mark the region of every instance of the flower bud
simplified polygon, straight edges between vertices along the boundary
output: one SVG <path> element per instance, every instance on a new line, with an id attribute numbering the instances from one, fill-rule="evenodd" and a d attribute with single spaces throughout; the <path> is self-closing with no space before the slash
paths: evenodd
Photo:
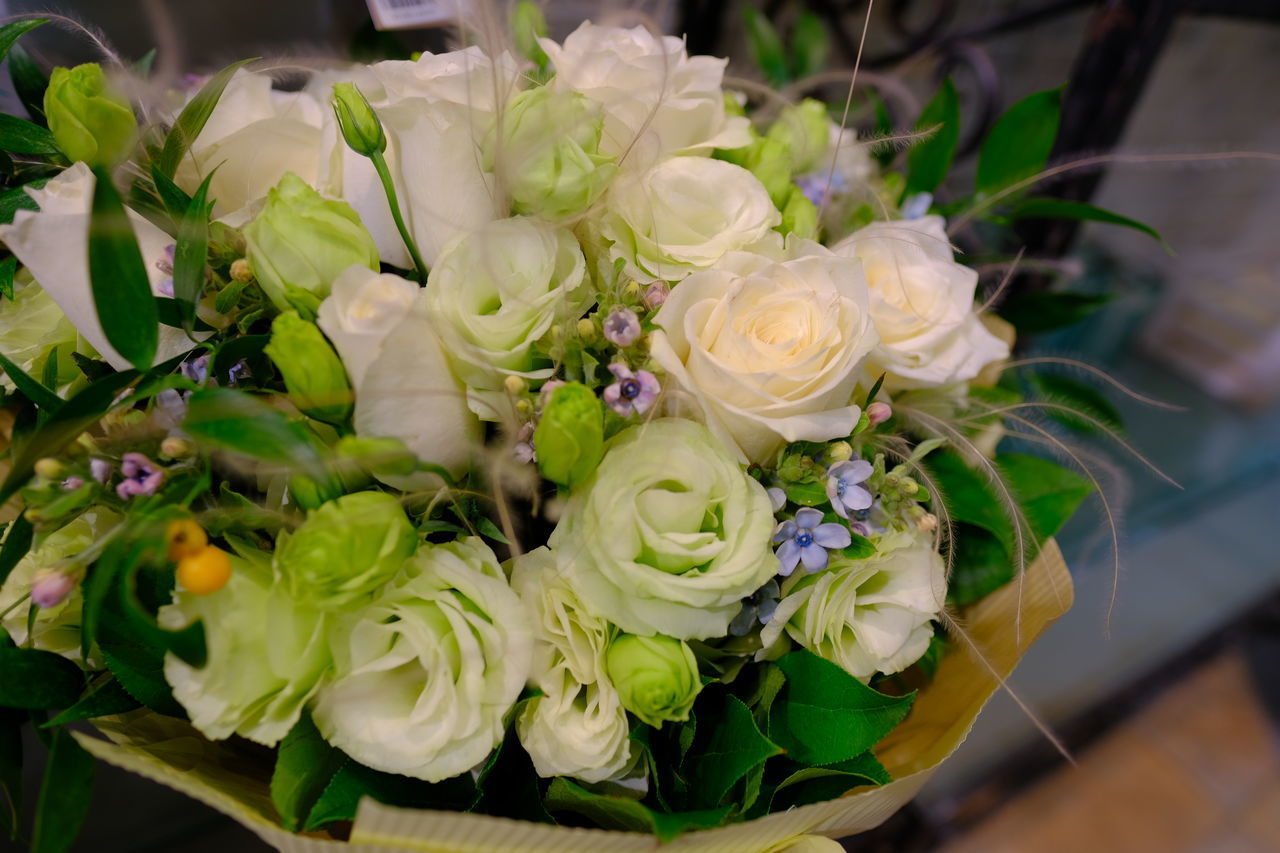
<path id="1" fill-rule="evenodd" d="M 254 276 L 252 268 L 246 258 L 237 258 L 230 265 L 230 274 L 232 279 L 241 283 L 246 283 L 252 280 Z"/>
<path id="2" fill-rule="evenodd" d="M 178 562 L 184 558 L 196 554 L 208 545 L 208 540 L 206 532 L 198 523 L 188 518 L 171 520 L 167 525 L 165 534 L 167 559 L 173 562 Z"/>
<path id="3" fill-rule="evenodd" d="M 43 479 L 52 481 L 61 479 L 65 473 L 65 469 L 61 462 L 55 459 L 48 457 L 38 459 L 34 467 L 35 473 Z"/>
<path id="4" fill-rule="evenodd" d="M 353 460 L 362 468 L 377 477 L 403 477 L 414 473 L 418 466 L 418 459 L 399 439 L 357 436 L 346 436 L 341 439 L 335 447 L 335 451 L 341 458 Z"/>
<path id="5" fill-rule="evenodd" d="M 248 260 L 264 292 L 281 311 L 296 308 L 304 314 L 313 315 L 321 300 L 329 293 L 333 280 L 348 267 L 359 265 L 375 271 L 379 269 L 379 255 L 373 239 L 355 211 L 345 202 L 326 199 L 293 173 L 287 173 L 269 193 L 261 212 L 243 229 L 248 247 Z"/>
<path id="6" fill-rule="evenodd" d="M 649 284 L 644 291 L 643 300 L 646 307 L 650 310 L 655 310 L 664 304 L 670 293 L 670 285 L 664 281 L 658 280 Z"/>
<path id="7" fill-rule="evenodd" d="M 892 415 L 892 408 L 887 404 L 879 401 L 875 401 L 868 404 L 865 411 L 871 425 L 874 426 L 887 421 Z"/>
<path id="8" fill-rule="evenodd" d="M 830 122 L 825 104 L 815 99 L 805 99 L 801 103 L 784 108 L 778 118 L 768 131 L 767 138 L 774 139 L 783 145 L 790 155 L 792 171 L 798 173 L 809 171 L 822 165 L 822 158 L 828 147 Z"/>
<path id="9" fill-rule="evenodd" d="M 938 526 L 938 517 L 932 513 L 926 513 L 917 519 L 916 523 L 919 530 L 926 533 L 935 531 Z"/>
<path id="10" fill-rule="evenodd" d="M 49 127 L 59 147 L 70 160 L 87 162 L 90 166 L 110 168 L 125 160 L 132 151 L 138 135 L 138 124 L 128 100 L 109 86 L 100 64 L 90 63 L 70 68 L 58 67 L 53 69 L 44 98 L 44 108 Z"/>
<path id="11" fill-rule="evenodd" d="M 506 393 L 514 396 L 524 394 L 528 389 L 528 383 L 523 377 L 516 375 L 508 375 L 503 381 L 503 386 Z"/>
<path id="12" fill-rule="evenodd" d="M 160 446 L 160 455 L 165 458 L 176 459 L 185 459 L 194 456 L 196 452 L 195 446 L 190 440 L 175 436 L 169 436 L 164 439 Z"/>
<path id="13" fill-rule="evenodd" d="M 595 393 L 583 383 L 572 382 L 556 387 L 543 411 L 534 435 L 534 444 L 537 451 L 539 468 L 547 478 L 563 486 L 572 487 L 586 479 L 595 469 L 603 454 L 603 408 Z"/>
<path id="14" fill-rule="evenodd" d="M 623 707 L 650 726 L 660 727 L 664 721 L 685 721 L 701 688 L 696 659 L 691 649 L 685 642 L 663 635 L 645 637 L 622 633 L 610 645 L 606 655 L 606 672 L 618 693 Z"/>
<path id="15" fill-rule="evenodd" d="M 274 318 L 271 339 L 264 350 L 281 372 L 291 400 L 302 412 L 318 420 L 339 425 L 347 421 L 353 411 L 352 392 L 342 362 L 316 325 L 300 318 L 295 311 L 287 311 Z"/>
<path id="16" fill-rule="evenodd" d="M 367 158 L 386 150 L 387 140 L 380 119 L 358 88 L 352 83 L 338 83 L 333 86 L 332 105 L 346 144 L 355 152 Z"/>
<path id="17" fill-rule="evenodd" d="M 822 460 L 828 465 L 833 465 L 850 459 L 853 455 L 853 450 L 851 445 L 846 441 L 839 441 L 828 444 L 823 453 Z"/>
<path id="18" fill-rule="evenodd" d="M 38 571 L 33 578 L 30 593 L 32 603 L 43 609 L 53 608 L 64 602 L 77 585 L 77 578 L 71 573 L 61 570 L 45 568 Z"/>
<path id="19" fill-rule="evenodd" d="M 577 326 L 578 337 L 585 343 L 590 343 L 594 341 L 596 337 L 596 327 L 594 321 L 589 318 L 584 317 L 579 320 Z"/>

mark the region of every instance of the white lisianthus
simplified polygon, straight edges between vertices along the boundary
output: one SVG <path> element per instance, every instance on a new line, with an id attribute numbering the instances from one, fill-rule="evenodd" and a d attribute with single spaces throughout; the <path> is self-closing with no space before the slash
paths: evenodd
<path id="1" fill-rule="evenodd" d="M 651 338 L 651 355 L 679 386 L 690 392 L 706 412 L 708 424 L 746 460 L 764 464 L 783 443 L 800 440 L 823 441 L 851 435 L 861 411 L 850 399 L 864 360 L 878 340 L 869 313 L 867 288 L 860 265 L 809 241 L 794 241 L 788 260 L 777 261 L 757 254 L 735 253 L 726 256 L 714 269 L 694 274 L 675 287 L 654 319 L 660 329 Z"/>
<path id="2" fill-rule="evenodd" d="M 410 311 L 420 290 L 418 285 L 392 274 L 379 274 L 361 265 L 353 265 L 334 279 L 330 295 L 320 304 L 317 323 L 338 351 L 353 386 L 358 387 L 369 367 L 380 355 L 386 338 Z"/>
<path id="3" fill-rule="evenodd" d="M 607 622 L 587 611 L 556 568 L 554 556 L 544 547 L 515 558 L 511 581 L 530 614 L 534 635 L 533 658 L 530 682 L 545 694 L 530 700 L 516 721 L 518 736 L 542 777 L 569 776 L 593 783 L 623 775 L 633 763 L 626 712 L 605 670 L 605 655 L 613 630 Z"/>
<path id="4" fill-rule="evenodd" d="M 897 533 L 878 540 L 879 554 L 869 560 L 850 560 L 834 554 L 829 568 L 821 573 L 792 576 L 796 582 L 787 586 L 774 614 L 762 632 L 761 641 L 767 650 L 784 630 L 797 644 L 836 664 L 863 681 L 878 673 L 891 674 L 904 670 L 925 654 L 934 631 L 931 622 L 944 607 L 946 592 L 945 566 L 929 534 Z"/>
<path id="5" fill-rule="evenodd" d="M 745 168 L 709 158 L 679 157 L 666 160 L 647 172 L 618 177 L 610 188 L 599 227 L 601 235 L 611 242 L 610 257 L 625 261 L 627 275 L 643 280 L 680 280 L 694 272 L 712 267 L 729 251 L 781 247 L 781 236 L 772 230 L 782 219 L 763 184 Z"/>
<path id="6" fill-rule="evenodd" d="M 558 321 L 576 320 L 594 299 L 586 277 L 586 263 L 577 241 L 570 231 L 531 218 L 517 217 L 488 223 L 446 249 L 431 272 L 426 292 L 427 311 L 458 376 L 473 392 L 501 391 L 506 375 L 542 380 L 551 374 L 550 365 L 536 366 L 531 348 Z M 472 409 L 492 419 L 492 406 L 473 396 Z"/>
<path id="7" fill-rule="evenodd" d="M 475 537 L 443 545 L 423 544 L 400 573 L 369 606 L 351 614 L 334 638 L 334 676 L 315 698 L 314 721 L 326 740 L 361 763 L 382 771 L 437 781 L 465 772 L 481 762 L 503 738 L 503 719 L 527 681 L 531 656 L 531 633 L 526 613 L 490 549 Z"/>
<path id="8" fill-rule="evenodd" d="M 76 163 L 38 189 L 27 188 L 27 194 L 40 206 L 38 211 L 18 210 L 11 225 L 0 225 L 0 238 L 58 305 L 85 340 L 115 369 L 122 370 L 131 366 L 108 342 L 97 315 L 89 274 L 88 245 L 92 201 L 97 180 L 86 164 Z M 162 296 L 161 284 L 168 275 L 156 264 L 169 259 L 166 250 L 175 240 L 138 214 L 128 210 L 129 222 L 138 241 L 153 293 Z M 154 363 L 158 364 L 190 349 L 192 344 L 182 330 L 161 325 Z"/>
<path id="9" fill-rule="evenodd" d="M 204 178 L 213 173 L 208 197 L 215 201 L 215 217 L 233 216 L 261 198 L 289 172 L 299 175 L 306 184 L 317 187 L 322 156 L 323 124 L 331 118 L 327 106 L 307 92 L 285 92 L 274 90 L 271 76 L 239 69 L 232 77 L 206 123 L 180 163 L 174 181 L 190 194 L 195 192 Z"/>
<path id="10" fill-rule="evenodd" d="M 230 557 L 233 569 L 226 587 L 206 596 L 177 592 L 174 603 L 160 609 L 157 620 L 164 628 L 179 629 L 200 620 L 204 627 L 208 656 L 205 666 L 196 669 L 171 653 L 165 656 L 164 675 L 197 730 L 214 740 L 237 734 L 264 745 L 274 745 L 290 731 L 330 668 L 331 658 L 326 638 L 331 622 L 316 609 L 298 605 L 273 575 L 269 556 L 248 547 Z"/>
<path id="11" fill-rule="evenodd" d="M 539 41 L 557 72 L 549 85 L 558 90 L 576 91 L 603 105 L 606 116 L 602 148 L 604 153 L 650 164 L 670 154 L 743 146 L 750 143 L 748 120 L 726 114 L 722 84 L 727 60 L 705 56 L 688 56 L 682 39 L 657 35 L 642 27 L 625 28 L 584 23 L 560 45 L 546 38 Z"/>
<path id="12" fill-rule="evenodd" d="M 885 371 L 887 388 L 934 387 L 975 379 L 985 365 L 1008 357 L 1009 346 L 986 329 L 973 306 L 978 273 L 956 262 L 940 216 L 927 216 L 912 220 L 874 223 L 862 228 L 834 247 L 836 254 L 862 260 L 871 294 L 871 312 L 881 341 L 871 360 L 871 371 Z"/>
<path id="13" fill-rule="evenodd" d="M 763 486 L 744 472 L 729 450 L 702 425 L 689 420 L 661 419 L 632 427 L 614 438 L 594 475 L 575 489 L 549 542 L 559 569 L 587 608 L 629 633 L 641 635 L 666 634 L 677 639 L 699 639 L 723 636 L 744 599 L 777 573 L 778 563 L 768 544 L 775 523 L 770 501 Z"/>
<path id="14" fill-rule="evenodd" d="M 46 364 L 56 349 L 58 360 L 56 385 L 60 387 L 81 375 L 69 355 L 79 347 L 79 337 L 74 327 L 60 308 L 45 290 L 25 275 L 14 281 L 13 296 L 0 311 L 0 352 L 32 376 L 42 376 Z M 16 387 L 7 374 L 0 378 L 0 385 L 11 391 Z"/>

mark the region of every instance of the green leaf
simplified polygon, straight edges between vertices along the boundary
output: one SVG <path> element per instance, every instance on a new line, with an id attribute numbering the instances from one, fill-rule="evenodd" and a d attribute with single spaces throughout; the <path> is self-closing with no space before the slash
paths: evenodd
<path id="1" fill-rule="evenodd" d="M 697 808 L 713 808 L 719 805 L 732 788 L 750 771 L 774 755 L 780 754 L 782 749 L 763 735 L 757 726 L 750 709 L 739 698 L 726 694 L 721 707 L 712 706 L 709 717 L 717 722 L 712 726 L 703 726 L 684 763 L 685 776 L 690 783 L 691 805 Z M 708 711 L 700 708 L 700 713 L 706 718 Z"/>
<path id="2" fill-rule="evenodd" d="M 33 838 L 30 849 L 31 853 L 65 853 L 71 849 L 88 812 L 93 788 L 96 760 L 76 742 L 69 730 L 63 728 L 57 730 L 54 736 L 41 787 L 35 818 Z"/>
<path id="3" fill-rule="evenodd" d="M 748 50 L 753 60 L 771 84 L 778 85 L 786 83 L 789 79 L 789 75 L 784 47 L 774 26 L 764 14 L 755 8 L 748 6 L 743 8 L 743 19 L 746 30 Z"/>
<path id="4" fill-rule="evenodd" d="M 1032 292 L 1014 295 L 1005 301 L 998 310 L 999 315 L 1015 326 L 1020 333 L 1041 333 L 1073 325 L 1084 320 L 1096 312 L 1112 298 L 1112 294 L 1106 293 L 1046 292 Z"/>
<path id="5" fill-rule="evenodd" d="M 787 677 L 786 686 L 770 711 L 768 737 L 785 748 L 791 760 L 810 765 L 829 765 L 855 758 L 868 751 L 906 717 L 914 700 L 914 694 L 898 697 L 886 696 L 863 684 L 840 667 L 804 650 L 785 655 L 777 663 Z"/>
<path id="6" fill-rule="evenodd" d="M 153 164 L 151 170 L 156 193 L 173 223 L 181 221 L 191 204 L 191 197 L 186 192 L 176 185 L 172 179 L 161 171 L 157 165 Z"/>
<path id="7" fill-rule="evenodd" d="M 207 201 L 207 195 L 213 172 L 209 173 L 195 193 L 178 224 L 178 232 L 174 258 L 173 287 L 174 298 L 182 309 L 182 327 L 189 335 L 193 332 L 196 320 L 196 308 L 205 283 L 205 273 L 208 253 L 210 205 Z"/>
<path id="8" fill-rule="evenodd" d="M 15 45 L 9 55 L 9 70 L 15 91 L 30 117 L 32 121 L 42 126 L 47 126 L 43 108 L 43 98 L 49 82 L 48 77 L 42 69 L 36 64 L 25 50 Z"/>
<path id="9" fill-rule="evenodd" d="M 1033 534 L 1040 543 L 1056 534 L 1065 522 L 1075 513 L 1079 506 L 1095 489 L 1091 482 L 1075 472 L 1047 459 L 1020 453 L 1001 453 L 995 459 L 1018 500 Z"/>
<path id="10" fill-rule="evenodd" d="M 1086 417 L 1076 416 L 1069 412 L 1054 408 L 1046 409 L 1045 414 L 1075 431 L 1085 433 L 1098 433 L 1103 431 L 1098 426 L 1090 422 L 1088 417 L 1098 421 L 1103 426 L 1115 431 L 1123 431 L 1123 423 L 1120 413 L 1104 395 L 1095 388 L 1083 382 L 1058 374 L 1032 373 L 1027 378 L 1030 383 L 1047 402 L 1071 407 Z"/>
<path id="11" fill-rule="evenodd" d="M 3 544 L 0 548 L 0 585 L 3 585 L 14 568 L 29 551 L 33 541 L 34 531 L 32 523 L 20 513 L 10 524 Z"/>
<path id="12" fill-rule="evenodd" d="M 106 338 L 119 354 L 140 370 L 152 367 L 158 339 L 158 315 L 140 248 L 122 202 L 107 170 L 94 168 L 96 180 L 89 233 L 89 269 L 95 307 Z"/>
<path id="13" fill-rule="evenodd" d="M 200 134 L 235 72 L 256 59 L 252 58 L 232 63 L 215 74 L 182 110 L 165 140 L 158 164 L 161 172 L 172 179 L 182 158 Z"/>
<path id="14" fill-rule="evenodd" d="M 280 744 L 270 784 L 271 797 L 286 830 L 296 832 L 303 827 L 312 809 L 347 759 L 344 753 L 328 744 L 316 728 L 309 715 L 304 713 Z"/>
<path id="15" fill-rule="evenodd" d="M 960 134 L 960 112 L 957 92 L 951 79 L 947 78 L 921 113 L 914 128 L 919 131 L 937 127 L 933 135 L 915 144 L 907 153 L 907 172 L 904 197 L 924 192 L 931 193 L 940 185 L 949 172 L 956 150 Z"/>
<path id="16" fill-rule="evenodd" d="M 110 678 L 84 696 L 73 705 L 42 725 L 43 729 L 53 727 L 76 721 L 123 713 L 140 707 L 140 703 L 129 694 L 117 680 Z"/>
<path id="17" fill-rule="evenodd" d="M 249 335 L 230 339 L 221 344 L 210 363 L 210 376 L 221 385 L 230 383 L 229 371 L 238 363 L 243 360 L 247 362 L 252 373 L 259 373 L 259 367 L 267 360 L 263 350 L 270 340 L 271 335 Z"/>
<path id="18" fill-rule="evenodd" d="M 998 119 L 981 148 L 977 172 L 977 192 L 990 194 L 1038 173 L 1044 169 L 1056 138 L 1060 119 L 1063 89 L 1060 87 L 1035 93 L 1015 103 Z"/>
<path id="19" fill-rule="evenodd" d="M 61 152 L 52 133 L 47 129 L 28 120 L 6 114 L 0 114 L 0 150 L 22 155 L 60 155 Z"/>
<path id="20" fill-rule="evenodd" d="M 51 19 L 41 18 L 31 18 L 12 22 L 0 27 L 0 61 L 4 60 L 21 36 L 48 22 Z"/>
<path id="21" fill-rule="evenodd" d="M 476 782 L 477 794 L 468 811 L 495 816 L 545 823 L 555 823 L 546 810 L 542 793 L 542 782 L 535 771 L 530 757 L 520 744 L 514 726 L 508 724 L 506 735 L 479 773 Z M 509 716 L 511 720 L 523 708 L 525 699 L 520 701 Z"/>
<path id="22" fill-rule="evenodd" d="M 868 752 L 849 760 L 825 767 L 803 767 L 794 771 L 776 787 L 769 811 L 784 811 L 790 808 L 837 799 L 857 787 L 867 785 L 883 785 L 891 781 L 890 776 L 872 753 Z"/>
<path id="23" fill-rule="evenodd" d="M 303 827 L 304 831 L 314 831 L 334 822 L 354 820 L 360 799 L 367 797 L 386 805 L 409 808 L 451 811 L 465 811 L 476 797 L 475 784 L 470 775 L 465 774 L 434 783 L 374 770 L 349 759 L 338 771 L 312 808 Z"/>
<path id="24" fill-rule="evenodd" d="M 1015 550 L 1014 522 L 1005 511 L 1005 503 L 1000 500 L 994 487 L 984 474 L 967 465 L 959 455 L 953 452 L 933 453 L 926 464 L 940 489 L 952 523 L 968 523 L 994 534 L 1007 553 L 1012 554 Z"/>
<path id="25" fill-rule="evenodd" d="M 17 265 L 17 257 L 11 255 L 0 262 L 0 296 L 13 301 L 14 295 L 14 277 L 16 273 Z"/>
<path id="26" fill-rule="evenodd" d="M 145 78 L 149 78 L 159 51 L 153 47 L 131 65 L 133 70 L 138 76 Z"/>
<path id="27" fill-rule="evenodd" d="M 193 393 L 188 400 L 187 416 L 182 426 L 192 437 L 221 449 L 235 452 L 253 458 L 302 469 L 307 473 L 324 477 L 324 471 L 316 441 L 302 424 L 292 421 L 281 412 L 255 396 L 229 388 L 208 388 Z"/>
<path id="28" fill-rule="evenodd" d="M 163 673 L 163 651 L 112 635 L 100 642 L 103 658 L 108 668 L 125 690 L 141 704 L 158 713 L 181 718 L 185 716 L 185 711 L 175 699 Z"/>
<path id="29" fill-rule="evenodd" d="M 75 704 L 82 690 L 84 679 L 81 670 L 66 659 L 52 652 L 26 648 L 0 647 L 0 706 L 36 710 L 65 708 Z"/>
<path id="30" fill-rule="evenodd" d="M 792 56 L 791 61 L 791 70 L 795 79 L 801 79 L 821 71 L 826 64 L 830 53 L 830 45 L 826 26 L 820 17 L 809 11 L 802 11 L 796 18 L 791 39 Z"/>
<path id="31" fill-rule="evenodd" d="M 1013 560 L 1000 540 L 993 534 L 979 527 L 962 523 L 956 523 L 953 530 L 952 545 L 952 569 L 948 584 L 948 602 L 958 606 L 965 606 L 978 601 L 1013 580 L 1016 572 Z"/>
<path id="32" fill-rule="evenodd" d="M 12 188 L 0 195 L 0 223 L 7 224 L 12 223 L 18 210 L 26 210 L 35 211 L 39 209 L 38 205 L 25 190 L 30 189 L 40 189 L 47 183 L 48 178 L 41 178 L 30 182 L 22 186 Z"/>
<path id="33" fill-rule="evenodd" d="M 873 542 L 869 539 L 859 534 L 851 532 L 851 544 L 840 551 L 847 559 L 854 560 L 862 560 L 872 558 L 876 553 L 876 548 Z"/>
<path id="34" fill-rule="evenodd" d="M 654 834 L 662 844 L 669 842 L 685 832 L 718 827 L 729 813 L 729 807 L 711 810 L 670 813 L 653 810 L 636 799 L 593 793 L 574 782 L 562 777 L 553 779 L 546 795 L 546 807 L 553 812 L 567 812 L 588 818 L 592 823 L 607 829 Z"/>
<path id="35" fill-rule="evenodd" d="M 33 378 L 5 356 L 0 355 L 0 368 L 23 394 L 44 413 L 51 414 L 63 405 L 63 400 L 54 392 Z M 55 364 L 57 356 L 51 356 Z"/>
<path id="36" fill-rule="evenodd" d="M 1150 236 L 1163 244 L 1163 239 L 1155 229 L 1141 222 L 1088 203 L 1047 197 L 1037 197 L 1022 199 L 1009 214 L 1010 218 L 1068 219 L 1082 221 L 1092 221 L 1123 226 L 1137 230 Z"/>

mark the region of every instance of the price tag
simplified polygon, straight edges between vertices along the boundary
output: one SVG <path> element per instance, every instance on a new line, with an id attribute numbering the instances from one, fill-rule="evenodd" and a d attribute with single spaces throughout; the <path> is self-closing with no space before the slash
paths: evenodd
<path id="1" fill-rule="evenodd" d="M 392 30 L 430 27 L 449 23 L 458 17 L 466 0 L 366 0 L 375 26 L 379 30 Z"/>

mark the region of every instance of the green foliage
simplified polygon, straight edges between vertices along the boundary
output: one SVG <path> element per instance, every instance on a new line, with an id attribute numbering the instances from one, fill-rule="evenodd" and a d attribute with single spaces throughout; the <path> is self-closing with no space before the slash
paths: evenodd
<path id="1" fill-rule="evenodd" d="M 20 46 L 15 45 L 9 55 L 9 69 L 15 92 L 34 123 L 43 126 L 47 126 L 43 108 L 44 94 L 49 82 L 48 76 Z"/>
<path id="2" fill-rule="evenodd" d="M 336 774 L 348 759 L 341 751 L 329 745 L 317 729 L 308 714 L 304 714 L 280 744 L 270 785 L 271 798 L 286 830 L 293 832 L 300 830 L 306 823 L 309 815 Z"/>
<path id="3" fill-rule="evenodd" d="M 0 297 L 11 300 L 14 298 L 14 279 L 17 267 L 17 261 L 16 257 L 11 255 L 0 262 Z"/>
<path id="4" fill-rule="evenodd" d="M 83 685 L 83 675 L 76 665 L 54 653 L 41 650 L 0 646 L 0 706 L 36 710 L 64 708 L 75 704 Z"/>
<path id="5" fill-rule="evenodd" d="M 0 27 L 0 61 L 4 60 L 9 54 L 20 37 L 42 25 L 48 23 L 50 19 L 44 18 L 30 18 L 11 22 Z"/>
<path id="6" fill-rule="evenodd" d="M 866 752 L 852 759 L 822 767 L 799 767 L 784 778 L 774 790 L 770 811 L 780 811 L 799 806 L 836 799 L 857 787 L 865 785 L 884 785 L 891 781 L 890 776 L 872 753 Z"/>
<path id="7" fill-rule="evenodd" d="M 256 60 L 251 58 L 233 63 L 213 75 L 192 100 L 184 107 L 166 137 L 157 164 L 161 172 L 167 177 L 172 178 L 181 160 L 204 127 L 235 72 L 244 66 Z"/>
<path id="8" fill-rule="evenodd" d="M 915 126 L 917 132 L 937 128 L 931 136 L 910 148 L 907 153 L 907 176 L 903 193 L 904 197 L 923 192 L 931 193 L 942 183 L 949 171 L 954 158 L 960 133 L 960 115 L 958 94 L 949 77 L 942 84 L 935 95 L 924 108 Z"/>
<path id="9" fill-rule="evenodd" d="M 0 831 L 16 840 L 23 809 L 23 729 L 29 717 L 27 712 L 14 709 L 0 709 Z"/>
<path id="10" fill-rule="evenodd" d="M 729 806 L 711 810 L 670 813 L 654 810 L 637 800 L 627 797 L 593 793 L 566 778 L 557 778 L 552 781 L 546 796 L 546 807 L 557 814 L 565 812 L 589 818 L 592 822 L 605 828 L 623 831 L 648 833 L 656 836 L 660 843 L 666 843 L 689 831 L 712 828 L 721 824 L 730 811 Z"/>
<path id="11" fill-rule="evenodd" d="M 158 313 L 141 253 L 122 201 L 113 183 L 109 171 L 95 167 L 95 187 L 89 231 L 89 269 L 95 307 L 107 340 L 124 358 L 140 370 L 151 367 L 158 341 Z"/>
<path id="12" fill-rule="evenodd" d="M 548 804 L 543 801 L 543 781 L 538 776 L 528 754 L 520 744 L 514 726 L 509 724 L 504 739 L 482 768 L 476 780 L 477 794 L 468 811 L 501 817 L 545 823 L 555 822 L 547 811 Z M 525 705 L 522 699 L 508 716 L 512 721 Z"/>
<path id="13" fill-rule="evenodd" d="M 752 770 L 784 750 L 761 733 L 749 708 L 737 697 L 726 694 L 709 708 L 700 708 L 706 717 L 715 721 L 715 725 L 704 727 L 698 734 L 683 767 L 690 789 L 690 805 L 697 809 L 712 809 L 721 804 L 732 789 Z"/>
<path id="14" fill-rule="evenodd" d="M 190 335 L 195 327 L 197 306 L 204 286 L 209 237 L 209 218 L 213 204 L 207 201 L 208 188 L 213 176 L 212 171 L 204 180 L 188 204 L 178 224 L 177 242 L 175 246 L 172 282 L 174 298 L 181 310 L 181 327 Z"/>
<path id="15" fill-rule="evenodd" d="M 219 449 L 231 451 L 249 457 L 292 467 L 314 476 L 326 477 L 317 442 L 305 428 L 259 398 L 241 391 L 225 388 L 207 388 L 193 393 L 188 401 L 187 415 L 182 428 L 194 438 Z"/>
<path id="16" fill-rule="evenodd" d="M 49 728 L 81 720 L 123 713 L 140 707 L 140 703 L 130 695 L 118 681 L 110 677 L 93 688 L 75 703 L 41 726 Z"/>
<path id="17" fill-rule="evenodd" d="M 977 190 L 979 194 L 989 195 L 1032 176 L 1044 169 L 1056 138 L 1060 119 L 1063 89 L 1060 87 L 1035 93 L 1015 103 L 998 119 L 981 147 L 977 172 Z"/>
<path id="18" fill-rule="evenodd" d="M 753 61 L 761 70 L 770 84 L 776 86 L 785 84 L 789 77 L 789 72 L 785 49 L 778 33 L 770 21 L 761 11 L 747 5 L 743 10 L 743 20 L 746 30 L 748 49 Z"/>
<path id="19" fill-rule="evenodd" d="M 18 390 L 28 398 L 42 413 L 51 414 L 62 406 L 63 400 L 54 392 L 40 382 L 30 376 L 17 365 L 4 356 L 0 354 L 0 368 L 14 384 Z M 56 359 L 49 360 L 56 365 Z"/>
<path id="20" fill-rule="evenodd" d="M 314 831 L 334 822 L 354 820 L 361 797 L 369 797 L 380 803 L 393 806 L 456 811 L 465 811 L 476 797 L 475 784 L 468 773 L 436 783 L 430 783 L 404 776 L 379 772 L 348 759 L 332 778 L 311 809 L 303 827 L 303 831 Z"/>
<path id="21" fill-rule="evenodd" d="M 32 523 L 21 514 L 11 521 L 6 531 L 3 546 L 0 546 L 0 586 L 6 581 L 9 575 L 21 559 L 26 556 L 32 545 L 34 533 Z"/>
<path id="22" fill-rule="evenodd" d="M 1017 203 L 1009 213 L 1010 218 L 1017 219 L 1025 218 L 1064 219 L 1083 221 L 1093 221 L 1126 227 L 1137 230 L 1150 236 L 1163 244 L 1163 239 L 1155 229 L 1141 222 L 1088 203 L 1045 197 L 1025 198 Z"/>
<path id="23" fill-rule="evenodd" d="M 23 155 L 60 155 L 61 151 L 52 133 L 46 128 L 27 120 L 5 114 L 0 114 L 0 150 Z"/>
<path id="24" fill-rule="evenodd" d="M 31 853 L 65 853 L 70 850 L 88 812 L 93 786 L 96 763 L 94 758 L 77 743 L 68 729 L 57 729 L 54 735 L 36 809 L 33 838 L 30 848 Z"/>
<path id="25" fill-rule="evenodd" d="M 1086 319 L 1111 300 L 1112 295 L 1108 293 L 1042 292 L 1015 293 L 998 308 L 999 315 L 1015 326 L 1020 333 L 1027 334 L 1042 333 L 1074 325 Z"/>
<path id="26" fill-rule="evenodd" d="M 26 191 L 28 189 L 38 189 L 44 186 L 48 179 L 41 178 L 30 182 L 22 186 L 11 188 L 0 195 L 0 223 L 8 224 L 12 222 L 17 210 L 37 210 L 38 206 Z"/>
<path id="27" fill-rule="evenodd" d="M 830 44 L 826 25 L 819 16 L 807 10 L 801 12 L 796 18 L 791 37 L 791 73 L 795 79 L 801 79 L 821 71 L 828 61 L 830 50 Z"/>

